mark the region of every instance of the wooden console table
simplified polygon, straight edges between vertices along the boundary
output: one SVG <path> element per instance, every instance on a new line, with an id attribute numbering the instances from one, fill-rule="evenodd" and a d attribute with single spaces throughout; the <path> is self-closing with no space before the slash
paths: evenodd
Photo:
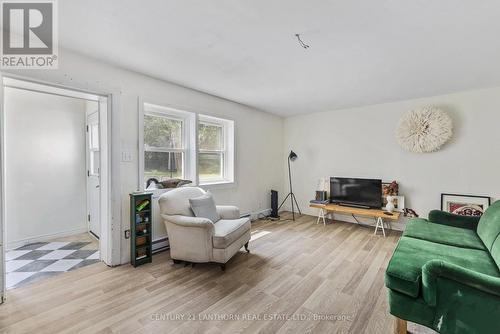
<path id="1" fill-rule="evenodd" d="M 330 212 L 332 213 L 347 214 L 354 216 L 361 216 L 374 218 L 376 222 L 374 235 L 375 235 L 380 227 L 382 231 L 385 238 L 384 220 L 389 221 L 397 221 L 400 216 L 400 212 L 393 212 L 390 216 L 386 211 L 379 209 L 368 209 L 351 207 L 343 206 L 335 204 L 317 204 L 311 203 L 310 206 L 312 208 L 316 208 L 320 210 L 317 221 L 318 224 L 322 218 L 324 225 L 326 225 L 325 219 L 325 215 Z"/>

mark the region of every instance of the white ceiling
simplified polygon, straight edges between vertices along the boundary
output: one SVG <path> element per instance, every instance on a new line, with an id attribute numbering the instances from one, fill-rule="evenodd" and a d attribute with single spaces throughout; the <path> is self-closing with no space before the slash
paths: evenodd
<path id="1" fill-rule="evenodd" d="M 65 0 L 59 2 L 59 33 L 61 46 L 119 66 L 245 104 L 283 116 L 372 104 L 500 85 L 500 2 L 495 0 L 348 0 L 340 1 L 296 0 Z M 300 33 L 310 48 L 305 50 L 299 46 L 294 33 Z"/>

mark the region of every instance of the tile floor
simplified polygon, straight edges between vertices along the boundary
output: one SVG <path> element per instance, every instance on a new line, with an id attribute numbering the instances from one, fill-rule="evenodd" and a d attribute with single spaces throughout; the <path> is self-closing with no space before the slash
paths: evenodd
<path id="1" fill-rule="evenodd" d="M 96 246 L 96 243 L 88 242 L 72 241 L 62 242 L 39 242 L 26 245 L 6 252 L 6 288 L 11 289 L 49 277 L 71 270 L 95 263 L 100 261 L 98 249 L 88 249 L 89 247 Z"/>

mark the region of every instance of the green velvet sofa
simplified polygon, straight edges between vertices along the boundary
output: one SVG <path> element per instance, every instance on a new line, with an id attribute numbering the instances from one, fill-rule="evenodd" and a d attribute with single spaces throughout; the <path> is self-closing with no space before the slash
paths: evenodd
<path id="1" fill-rule="evenodd" d="M 388 289 L 389 312 L 397 318 L 395 333 L 406 333 L 406 321 L 418 323 L 444 334 L 500 333 L 500 201 L 496 201 L 486 211 L 481 218 L 460 216 L 434 210 L 429 213 L 429 219 L 410 219 L 388 265 L 385 276 L 385 284 Z"/>

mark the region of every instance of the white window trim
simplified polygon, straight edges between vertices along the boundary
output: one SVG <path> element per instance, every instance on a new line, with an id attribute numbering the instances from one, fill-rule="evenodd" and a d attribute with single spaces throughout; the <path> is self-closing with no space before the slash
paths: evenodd
<path id="1" fill-rule="evenodd" d="M 152 103 L 139 98 L 139 139 L 138 143 L 139 149 L 139 160 L 138 189 L 142 191 L 145 189 L 144 178 L 144 172 L 145 168 L 144 163 L 145 152 L 144 133 L 144 115 L 155 115 L 183 121 L 182 130 L 183 142 L 184 144 L 182 149 L 167 149 L 157 148 L 157 150 L 147 150 L 150 151 L 175 152 L 184 152 L 183 163 L 183 174 L 182 178 L 192 180 L 196 183 L 196 134 L 196 114 L 191 112 L 181 110 L 156 103 Z"/>
<path id="2" fill-rule="evenodd" d="M 205 181 L 199 180 L 199 172 L 198 175 L 198 182 L 200 186 L 229 185 L 234 183 L 234 144 L 234 121 L 226 119 L 205 115 L 199 114 L 197 126 L 201 123 L 213 124 L 221 126 L 223 130 L 223 150 L 203 150 L 203 152 L 211 153 L 209 152 L 223 153 L 223 160 L 224 164 L 223 169 L 223 175 L 222 179 L 207 180 Z M 197 153 L 202 152 L 198 147 Z"/>

